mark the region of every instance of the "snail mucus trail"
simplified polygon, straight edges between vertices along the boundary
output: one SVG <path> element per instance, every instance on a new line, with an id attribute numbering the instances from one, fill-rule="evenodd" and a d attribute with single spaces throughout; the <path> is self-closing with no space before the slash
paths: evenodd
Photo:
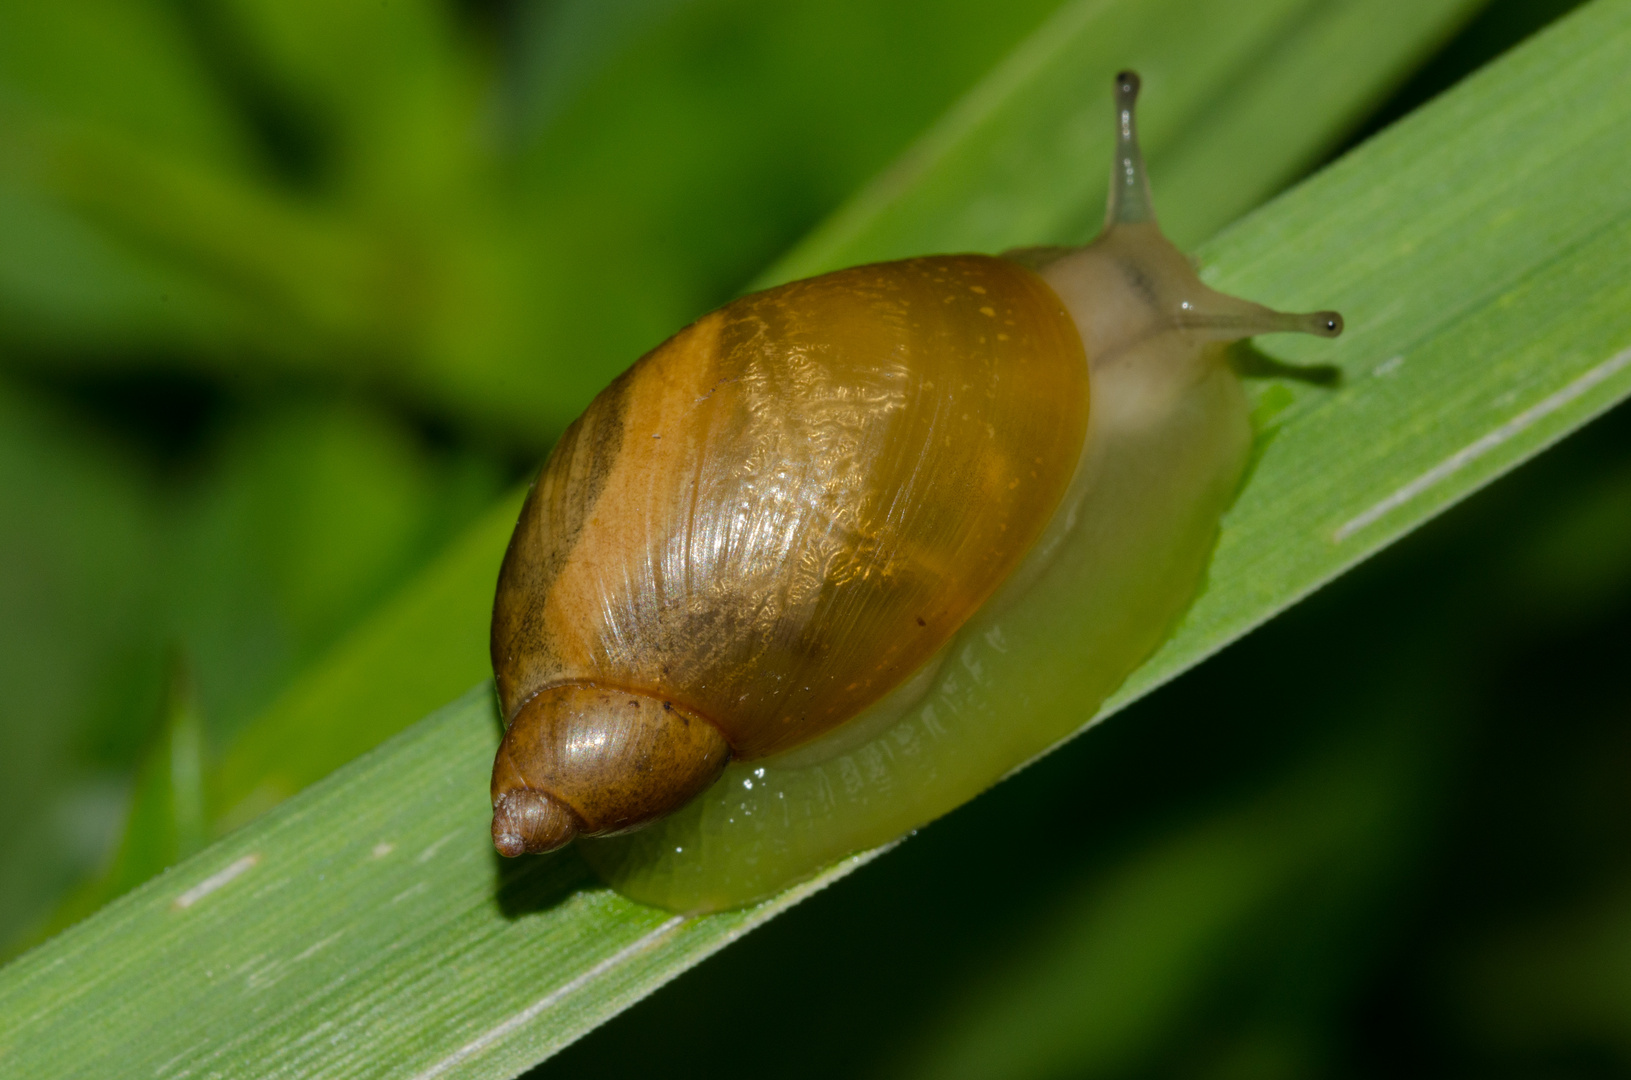
<path id="1" fill-rule="evenodd" d="M 498 852 L 550 852 L 578 836 L 618 836 L 683 808 L 715 782 L 730 761 L 781 769 L 795 798 L 811 804 L 786 820 L 820 834 L 783 868 L 752 882 L 657 902 L 716 905 L 786 883 L 822 861 L 888 839 L 974 794 L 1081 723 L 1157 643 L 1195 590 L 1223 510 L 1239 485 L 1252 438 L 1238 379 L 1223 362 L 1223 343 L 1279 330 L 1335 337 L 1342 320 L 1336 313 L 1287 314 L 1213 291 L 1159 231 L 1134 128 L 1138 78 L 1126 71 L 1114 79 L 1118 138 L 1105 228 L 1081 248 L 1029 248 L 1001 256 L 939 255 L 847 269 L 745 296 L 695 322 L 636 362 L 567 431 L 548 460 L 522 511 L 499 576 L 490 647 L 506 728 L 492 774 L 493 838 Z M 927 738 L 930 750 L 890 766 L 889 791 L 852 807 L 827 794 L 797 795 L 796 779 L 902 726 L 936 692 L 941 662 L 958 640 L 1076 565 L 1110 636 L 1088 646 L 1098 699 L 976 753 Z M 725 826 L 664 826 L 662 858 L 679 832 Z"/>

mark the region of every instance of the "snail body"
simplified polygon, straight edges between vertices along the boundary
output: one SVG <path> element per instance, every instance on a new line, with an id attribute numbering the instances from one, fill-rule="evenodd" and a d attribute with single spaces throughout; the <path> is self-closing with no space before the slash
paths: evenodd
<path id="1" fill-rule="evenodd" d="M 1252 445 L 1243 390 L 1221 356 L 1224 342 L 1271 330 L 1339 333 L 1335 314 L 1285 315 L 1211 291 L 1155 225 L 1132 122 L 1137 77 L 1117 76 L 1119 147 L 1106 231 L 1084 248 L 930 257 L 852 268 L 741 298 L 678 333 L 616 380 L 564 435 L 527 500 L 500 574 L 491 647 L 506 731 L 493 772 L 494 842 L 502 854 L 550 850 L 584 834 L 583 855 L 621 892 L 681 911 L 715 910 L 767 895 L 847 855 L 891 840 L 957 805 L 1085 723 L 1105 697 L 1157 646 L 1196 589 Z M 1069 689 L 1047 674 L 1070 666 Z"/>

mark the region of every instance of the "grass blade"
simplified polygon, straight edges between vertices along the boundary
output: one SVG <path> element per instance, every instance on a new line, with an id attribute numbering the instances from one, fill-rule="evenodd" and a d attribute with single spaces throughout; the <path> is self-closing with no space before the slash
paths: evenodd
<path id="1" fill-rule="evenodd" d="M 1176 635 L 1117 697 L 1122 703 L 1188 666 L 1631 392 L 1631 190 L 1618 181 L 1631 167 L 1631 5 L 1599 0 L 1210 244 L 1202 254 L 1213 282 L 1284 307 L 1331 301 L 1349 315 L 1350 335 L 1322 353 L 1292 342 L 1244 359 L 1262 370 L 1316 356 L 1340 364 L 1346 383 L 1332 390 L 1284 375 L 1257 384 L 1261 460 L 1226 525 L 1208 588 Z M 487 1076 L 512 1074 L 855 864 L 856 859 L 759 908 L 686 921 L 630 903 L 591 883 L 573 855 L 498 867 L 486 844 L 485 774 L 498 729 L 483 688 L 13 964 L 0 975 L 0 1055 L 22 1075 L 214 1072 L 252 1075 Z"/>
<path id="2" fill-rule="evenodd" d="M 166 1075 L 192 1068 L 232 1075 L 412 1076 L 513 1075 L 677 973 L 820 886 L 817 881 L 755 909 L 706 920 L 683 920 L 612 896 L 572 857 L 500 865 L 488 839 L 483 792 L 497 731 L 490 690 L 482 687 L 272 814 L 162 876 L 7 968 L 0 994 L 0 1057 L 21 1075 Z"/>

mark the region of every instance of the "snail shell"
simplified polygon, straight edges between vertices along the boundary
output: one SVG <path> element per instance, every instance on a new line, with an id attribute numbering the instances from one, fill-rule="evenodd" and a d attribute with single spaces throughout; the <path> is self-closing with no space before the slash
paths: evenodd
<path id="1" fill-rule="evenodd" d="M 493 768 L 494 844 L 505 855 L 551 850 L 580 835 L 605 836 L 636 830 L 692 802 L 733 760 L 796 772 L 880 739 L 927 694 L 949 645 L 1021 598 L 1072 547 L 1095 550 L 1078 525 L 1099 491 L 1158 489 L 1143 505 L 1196 504 L 1208 545 L 1243 467 L 1250 438 L 1238 382 L 1222 363 L 1220 342 L 1274 329 L 1336 334 L 1335 314 L 1285 315 L 1209 290 L 1155 226 L 1131 120 L 1137 77 L 1117 76 L 1120 147 L 1106 232 L 1085 248 L 929 257 L 852 268 L 744 297 L 700 319 L 633 365 L 564 434 L 525 504 L 501 571 L 491 635 L 494 669 L 507 729 Z M 1021 761 L 1009 747 L 966 768 L 923 767 L 888 782 L 896 808 L 873 817 L 888 836 L 939 813 L 953 788 L 965 798 Z M 1128 452 L 1198 409 L 1208 435 L 1198 440 L 1201 479 L 1166 484 L 1159 443 Z M 877 832 L 835 820 L 805 862 L 875 842 Z M 1146 629 L 1110 649 L 1121 676 L 1160 640 Z M 1154 604 L 1162 629 L 1195 586 L 1188 572 Z M 740 889 L 697 901 L 655 900 L 698 907 L 751 899 Z M 1153 534 L 1174 512 L 1133 514 Z"/>
<path id="2" fill-rule="evenodd" d="M 495 797 L 526 789 L 531 825 L 496 837 L 520 836 L 527 850 L 640 826 L 688 801 L 732 759 L 755 760 L 809 741 L 856 715 L 924 664 L 1007 577 L 1046 525 L 1070 480 L 1086 431 L 1089 386 L 1081 338 L 1059 298 L 1034 271 L 1004 259 L 964 254 L 857 267 L 746 296 L 704 317 L 647 355 L 602 393 L 563 437 L 525 505 L 501 573 L 493 626 L 494 665 L 510 731 L 495 774 Z"/>

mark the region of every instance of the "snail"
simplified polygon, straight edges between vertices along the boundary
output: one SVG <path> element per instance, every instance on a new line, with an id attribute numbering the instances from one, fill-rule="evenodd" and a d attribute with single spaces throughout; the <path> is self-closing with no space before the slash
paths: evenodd
<path id="1" fill-rule="evenodd" d="M 1117 144 L 1105 229 L 1087 246 L 913 258 L 846 269 L 744 296 L 704 316 L 645 355 L 603 391 L 561 437 L 526 500 L 500 570 L 490 646 L 505 731 L 492 771 L 493 843 L 503 856 L 554 850 L 581 836 L 586 859 L 627 895 L 680 910 L 715 910 L 767 895 L 847 855 L 888 841 L 956 806 L 1081 726 L 1131 670 L 1154 650 L 1193 596 L 1244 471 L 1252 440 L 1244 392 L 1223 357 L 1226 342 L 1286 330 L 1334 338 L 1343 326 L 1337 313 L 1285 314 L 1211 290 L 1157 226 L 1133 121 L 1139 78 L 1127 71 L 1114 78 Z M 1072 665 L 1071 694 L 1053 691 L 1037 660 Z M 994 701 L 993 678 L 1024 693 Z"/>

